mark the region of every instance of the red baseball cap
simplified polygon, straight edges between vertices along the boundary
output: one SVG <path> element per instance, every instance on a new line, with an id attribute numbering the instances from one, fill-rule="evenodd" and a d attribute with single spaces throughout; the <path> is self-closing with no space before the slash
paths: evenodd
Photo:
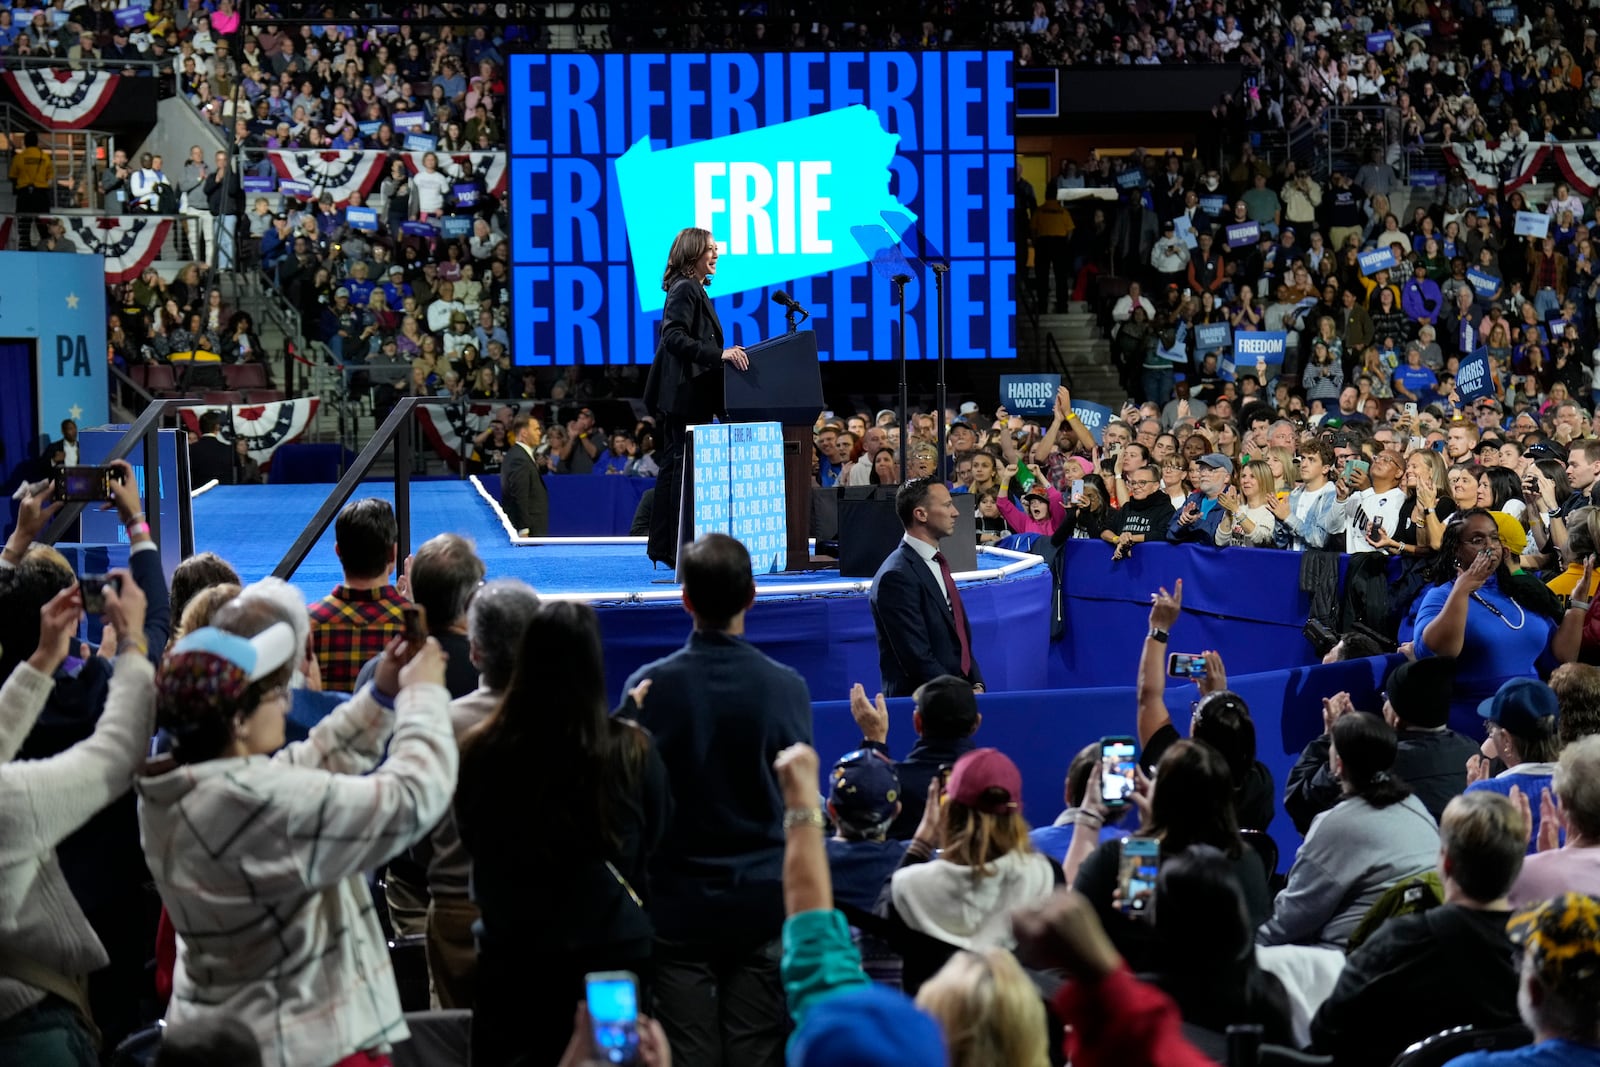
<path id="1" fill-rule="evenodd" d="M 1005 755 L 995 748 L 978 748 L 962 756 L 955 764 L 946 787 L 946 795 L 954 801 L 983 812 L 996 815 L 1021 813 L 1021 777 L 1017 766 Z"/>

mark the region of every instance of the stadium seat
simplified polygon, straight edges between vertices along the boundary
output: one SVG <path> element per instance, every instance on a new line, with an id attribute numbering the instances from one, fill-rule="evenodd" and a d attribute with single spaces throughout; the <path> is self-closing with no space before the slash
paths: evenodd
<path id="1" fill-rule="evenodd" d="M 229 389 L 244 391 L 268 387 L 266 369 L 263 365 L 256 363 L 244 363 L 242 364 L 226 364 L 222 367 L 224 379 Z"/>
<path id="2" fill-rule="evenodd" d="M 1497 1029 L 1479 1029 L 1469 1024 L 1440 1032 L 1412 1045 L 1393 1061 L 1392 1067 L 1440 1067 L 1455 1058 L 1476 1051 L 1496 1051 L 1520 1048 L 1531 1043 L 1532 1035 L 1528 1029 L 1520 1025 Z"/>
<path id="3" fill-rule="evenodd" d="M 223 391 L 207 390 L 202 393 L 201 398 L 203 403 L 207 405 L 234 406 L 242 405 L 245 401 L 244 393 L 228 390 Z"/>
<path id="4" fill-rule="evenodd" d="M 252 388 L 247 391 L 246 395 L 248 404 L 262 404 L 285 400 L 285 395 L 282 390 L 267 388 Z"/>
<path id="5" fill-rule="evenodd" d="M 176 373 L 170 365 L 162 364 L 151 364 L 143 367 L 145 374 L 145 382 L 143 387 L 149 392 L 156 396 L 175 395 L 177 391 Z"/>

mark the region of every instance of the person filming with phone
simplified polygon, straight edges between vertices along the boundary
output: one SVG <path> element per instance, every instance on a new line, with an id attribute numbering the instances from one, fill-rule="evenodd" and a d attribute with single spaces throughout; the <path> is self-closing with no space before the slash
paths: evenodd
<path id="1" fill-rule="evenodd" d="M 1389 450 L 1379 451 L 1370 461 L 1355 457 L 1347 461 L 1344 471 L 1351 475 L 1359 471 L 1367 476 L 1368 486 L 1352 492 L 1344 502 L 1346 552 L 1353 553 L 1387 551 L 1386 544 L 1398 528 L 1400 512 L 1406 500 L 1405 490 L 1401 486 L 1404 472 L 1399 455 Z"/>

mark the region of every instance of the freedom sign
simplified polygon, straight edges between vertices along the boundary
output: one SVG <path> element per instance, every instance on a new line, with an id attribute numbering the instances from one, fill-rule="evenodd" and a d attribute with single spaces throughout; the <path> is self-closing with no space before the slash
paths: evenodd
<path id="1" fill-rule="evenodd" d="M 351 229 L 375 232 L 378 230 L 378 217 L 375 209 L 353 206 L 346 208 L 346 223 Z"/>
<path id="2" fill-rule="evenodd" d="M 1269 364 L 1281 364 L 1284 360 L 1286 348 L 1287 334 L 1282 331 L 1273 331 L 1267 332 L 1258 331 L 1238 334 L 1234 339 L 1234 360 L 1236 364 L 1252 364 L 1263 360 Z"/>
<path id="3" fill-rule="evenodd" d="M 1196 354 L 1201 355 L 1227 347 L 1232 343 L 1231 326 L 1226 321 L 1212 324 L 1202 324 L 1195 328 L 1196 344 Z"/>
<path id="4" fill-rule="evenodd" d="M 1250 222 L 1230 224 L 1226 228 L 1226 235 L 1228 248 L 1234 248 L 1257 243 L 1260 236 L 1260 227 L 1258 222 Z"/>
<path id="5" fill-rule="evenodd" d="M 1494 294 L 1500 287 L 1500 279 L 1485 273 L 1476 268 L 1470 268 L 1466 273 L 1467 279 L 1476 296 L 1485 300 L 1492 298 Z"/>
<path id="6" fill-rule="evenodd" d="M 1542 213 L 1523 211 L 1517 211 L 1514 229 L 1515 235 L 1542 238 L 1548 236 L 1550 223 L 1550 216 Z"/>
<path id="7" fill-rule="evenodd" d="M 1398 264 L 1394 251 L 1393 245 L 1387 244 L 1373 250 L 1361 253 L 1359 257 L 1359 264 L 1363 275 L 1368 276 L 1374 275 L 1381 270 L 1391 270 Z"/>
<path id="8" fill-rule="evenodd" d="M 1495 392 L 1494 384 L 1489 372 L 1489 359 L 1487 347 L 1480 347 L 1470 355 L 1461 359 L 1458 366 L 1456 378 L 1456 389 L 1459 399 L 1463 402 L 1470 402 L 1481 398 L 1494 396 Z"/>
<path id="9" fill-rule="evenodd" d="M 1060 374 L 1013 374 L 1000 376 L 1000 401 L 1009 413 L 1020 415 L 1053 415 L 1055 398 L 1060 385 Z"/>
<path id="10" fill-rule="evenodd" d="M 1102 442 L 1104 432 L 1111 418 L 1111 408 L 1091 402 L 1074 399 L 1072 403 L 1072 411 L 1091 434 L 1097 444 Z"/>
<path id="11" fill-rule="evenodd" d="M 1131 169 L 1116 175 L 1116 184 L 1118 188 L 1126 190 L 1137 189 L 1143 186 L 1144 176 L 1142 170 L 1136 169 Z"/>

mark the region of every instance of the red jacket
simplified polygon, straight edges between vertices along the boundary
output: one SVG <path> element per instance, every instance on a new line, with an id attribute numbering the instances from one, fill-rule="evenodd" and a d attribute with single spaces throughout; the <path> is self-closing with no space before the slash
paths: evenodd
<path id="1" fill-rule="evenodd" d="M 1073 1067 L 1215 1067 L 1214 1061 L 1200 1053 L 1181 1035 L 1181 1016 L 1175 1002 L 1159 989 L 1139 981 L 1125 965 L 1098 983 L 1072 981 L 1061 987 L 1054 1000 L 1055 1011 L 1068 1028 L 1064 1043 L 1065 1054 Z"/>

